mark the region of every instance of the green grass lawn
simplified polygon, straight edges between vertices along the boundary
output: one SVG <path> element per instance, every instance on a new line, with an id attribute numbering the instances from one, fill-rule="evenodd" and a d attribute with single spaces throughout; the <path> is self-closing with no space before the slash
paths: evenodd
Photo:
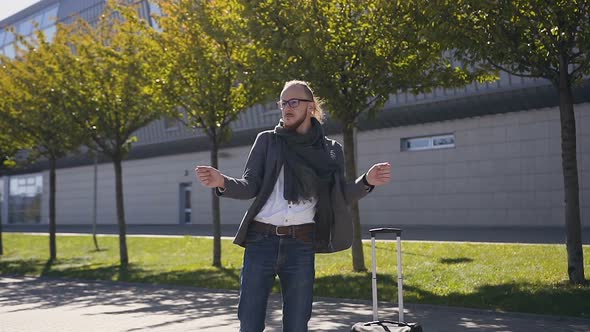
<path id="1" fill-rule="evenodd" d="M 538 245 L 420 242 L 407 241 L 403 243 L 404 287 L 404 300 L 408 303 L 438 304 L 509 311 L 574 316 L 590 318 L 590 286 L 571 286 L 567 284 L 566 250 L 564 245 Z M 113 236 L 99 236 L 100 251 L 95 250 L 91 236 L 57 236 L 57 261 L 48 261 L 48 236 L 5 233 L 4 238 L 4 256 L 0 256 L 0 274 L 64 277 L 182 285 L 211 288 L 238 289 L 243 249 L 226 241 L 222 242 L 222 269 L 211 267 L 212 239 L 190 238 L 127 237 L 130 263 L 125 269 L 119 266 L 118 238 Z M 370 271 L 361 273 L 351 272 L 351 251 L 347 250 L 339 253 L 317 255 L 315 296 L 363 299 L 371 299 Z M 379 299 L 397 302 L 395 242 L 377 242 Z M 590 246 L 584 246 L 585 269 L 587 277 L 590 270 Z M 367 269 L 371 267 L 369 242 L 364 242 L 364 249 Z M 279 292 L 278 282 L 273 291 Z"/>

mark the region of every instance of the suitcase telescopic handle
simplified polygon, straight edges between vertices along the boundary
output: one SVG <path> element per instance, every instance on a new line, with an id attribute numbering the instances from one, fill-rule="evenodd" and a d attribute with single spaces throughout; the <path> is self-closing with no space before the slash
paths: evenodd
<path id="1" fill-rule="evenodd" d="M 371 237 L 375 237 L 375 234 L 378 233 L 396 233 L 397 236 L 401 237 L 401 234 L 402 230 L 398 228 L 374 228 L 369 230 Z"/>
<path id="2" fill-rule="evenodd" d="M 372 288 L 373 310 L 373 321 L 378 321 L 377 286 L 376 259 L 375 246 L 376 239 L 375 237 L 376 233 L 395 233 L 397 238 L 397 266 L 398 278 L 397 282 L 398 286 L 398 303 L 399 321 L 404 323 L 403 294 L 402 290 L 403 284 L 401 248 L 401 234 L 402 230 L 398 228 L 375 228 L 368 230 L 371 234 L 372 250 Z"/>

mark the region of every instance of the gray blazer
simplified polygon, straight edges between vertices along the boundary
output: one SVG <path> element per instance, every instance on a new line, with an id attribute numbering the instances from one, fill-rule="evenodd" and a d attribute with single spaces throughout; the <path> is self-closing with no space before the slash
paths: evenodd
<path id="1" fill-rule="evenodd" d="M 233 178 L 225 175 L 225 191 L 222 193 L 216 190 L 217 196 L 239 199 L 247 199 L 256 198 L 243 217 L 234 240 L 235 245 L 245 246 L 245 241 L 249 224 L 253 221 L 264 205 L 272 192 L 279 173 L 275 172 L 274 178 L 272 170 L 276 167 L 277 171 L 282 166 L 280 158 L 283 152 L 279 139 L 272 130 L 259 133 L 252 147 L 247 160 L 242 178 Z M 341 171 L 335 176 L 334 183 L 331 193 L 334 215 L 329 241 L 324 241 L 329 245 L 320 247 L 316 244 L 316 252 L 322 253 L 333 252 L 347 249 L 351 246 L 353 234 L 353 225 L 349 205 L 367 195 L 367 190 L 362 180 L 364 173 L 353 183 L 347 183 L 344 177 L 344 156 L 342 146 L 336 141 L 326 138 L 326 144 L 331 158 L 336 159 L 340 166 Z"/>

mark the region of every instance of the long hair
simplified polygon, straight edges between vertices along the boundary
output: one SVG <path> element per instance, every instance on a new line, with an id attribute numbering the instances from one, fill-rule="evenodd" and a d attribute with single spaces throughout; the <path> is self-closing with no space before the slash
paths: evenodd
<path id="1" fill-rule="evenodd" d="M 323 123 L 325 116 L 322 106 L 324 102 L 323 100 L 315 96 L 313 91 L 310 87 L 308 82 L 300 80 L 293 80 L 286 82 L 283 88 L 282 93 L 287 89 L 292 86 L 298 85 L 304 87 L 305 92 L 308 98 L 314 102 L 314 110 L 311 115 L 316 118 L 320 123 Z"/>

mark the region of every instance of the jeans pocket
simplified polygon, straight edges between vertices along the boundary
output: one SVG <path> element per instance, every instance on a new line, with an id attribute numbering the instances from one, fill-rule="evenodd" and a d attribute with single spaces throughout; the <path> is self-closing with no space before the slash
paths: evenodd
<path id="1" fill-rule="evenodd" d="M 313 246 L 315 241 L 315 231 L 311 230 L 313 231 L 299 233 L 301 234 L 295 238 L 297 241 L 302 243 L 306 245 Z"/>
<path id="2" fill-rule="evenodd" d="M 265 235 L 258 232 L 254 230 L 248 230 L 246 238 L 246 244 L 250 244 L 255 243 L 262 241 L 265 237 Z"/>

